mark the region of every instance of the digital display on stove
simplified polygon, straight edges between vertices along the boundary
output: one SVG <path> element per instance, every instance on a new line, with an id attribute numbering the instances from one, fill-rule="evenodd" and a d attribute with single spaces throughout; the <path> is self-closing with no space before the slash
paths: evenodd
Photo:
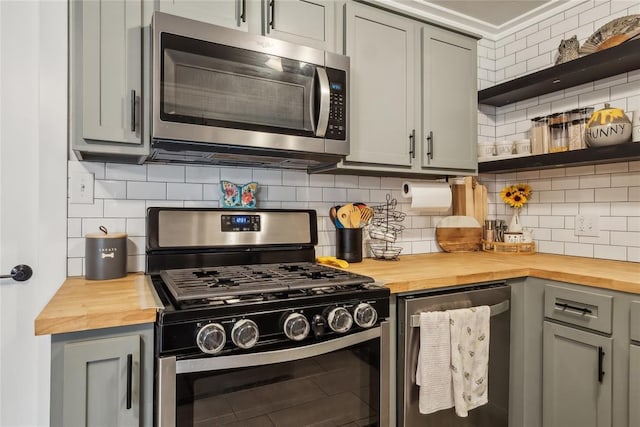
<path id="1" fill-rule="evenodd" d="M 223 232 L 240 232 L 251 231 L 256 232 L 260 231 L 260 215 L 222 215 L 222 222 L 221 227 Z"/>

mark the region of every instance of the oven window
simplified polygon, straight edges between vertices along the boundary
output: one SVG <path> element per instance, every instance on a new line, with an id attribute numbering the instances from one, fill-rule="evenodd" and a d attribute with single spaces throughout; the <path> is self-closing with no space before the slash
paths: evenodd
<path id="1" fill-rule="evenodd" d="M 179 374 L 176 379 L 176 423 L 177 427 L 194 426 L 240 426 L 247 427 L 284 426 L 299 427 L 311 425 L 334 426 L 377 426 L 380 394 L 379 353 L 380 339 L 370 341 L 327 354 L 285 363 L 229 370 Z"/>

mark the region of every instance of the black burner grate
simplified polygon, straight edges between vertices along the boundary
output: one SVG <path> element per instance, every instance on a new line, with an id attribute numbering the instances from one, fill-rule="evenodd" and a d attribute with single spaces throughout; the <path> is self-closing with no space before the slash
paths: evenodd
<path id="1" fill-rule="evenodd" d="M 279 263 L 277 264 L 264 264 L 229 266 L 188 269 L 163 270 L 160 274 L 169 291 L 177 301 L 185 301 L 217 297 L 224 297 L 248 295 L 257 295 L 273 293 L 284 293 L 300 289 L 329 288 L 339 286 L 359 286 L 365 283 L 374 282 L 371 278 L 313 263 Z"/>

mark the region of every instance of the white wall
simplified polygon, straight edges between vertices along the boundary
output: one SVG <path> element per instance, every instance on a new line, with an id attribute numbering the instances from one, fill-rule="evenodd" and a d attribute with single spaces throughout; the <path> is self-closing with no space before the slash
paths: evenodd
<path id="1" fill-rule="evenodd" d="M 611 164 L 482 176 L 480 180 L 489 185 L 490 212 L 498 218 L 508 219 L 511 211 L 499 198 L 499 192 L 505 185 L 526 182 L 534 188 L 534 196 L 523 210 L 523 224 L 534 229 L 534 237 L 541 252 L 640 262 L 640 162 L 623 162 Z M 576 34 L 581 44 L 602 25 L 618 17 L 640 13 L 640 4 L 636 1 L 595 1 L 576 2 L 574 7 L 535 23 L 495 41 L 481 40 L 479 46 L 479 88 L 485 88 L 555 64 L 559 42 Z M 499 108 L 482 106 L 479 115 L 479 140 L 515 140 L 529 137 L 530 120 L 535 117 L 590 106 L 600 110 L 606 101 L 626 111 L 640 110 L 640 69 L 630 72 L 522 101 Z M 597 215 L 600 220 L 600 234 L 596 237 L 578 237 L 574 235 L 575 218 L 577 214 Z"/>
<path id="2" fill-rule="evenodd" d="M 25 263 L 34 268 L 34 276 L 26 282 L 15 282 L 10 279 L 0 279 L 0 426 L 48 426 L 49 420 L 50 336 L 34 337 L 34 319 L 48 301 L 65 277 L 66 221 L 65 187 L 66 177 L 66 44 L 67 14 L 66 1 L 0 1 L 0 269 L 0 273 L 7 274 L 14 265 Z"/>

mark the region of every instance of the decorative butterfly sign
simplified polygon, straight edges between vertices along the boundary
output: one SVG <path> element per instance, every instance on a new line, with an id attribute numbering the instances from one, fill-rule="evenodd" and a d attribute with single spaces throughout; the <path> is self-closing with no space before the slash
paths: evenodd
<path id="1" fill-rule="evenodd" d="M 255 208 L 256 200 L 257 182 L 252 182 L 242 185 L 238 185 L 228 181 L 221 181 L 220 186 L 222 194 L 222 206 L 226 208 L 235 208 L 239 207 L 246 208 Z"/>

